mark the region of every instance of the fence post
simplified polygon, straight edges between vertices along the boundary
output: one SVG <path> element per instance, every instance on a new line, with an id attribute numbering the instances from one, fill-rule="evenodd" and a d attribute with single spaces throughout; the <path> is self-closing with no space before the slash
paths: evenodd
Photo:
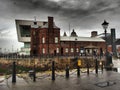
<path id="1" fill-rule="evenodd" d="M 87 59 L 87 73 L 89 76 L 89 64 Z"/>
<path id="2" fill-rule="evenodd" d="M 103 61 L 101 61 L 101 70 L 103 74 Z"/>
<path id="3" fill-rule="evenodd" d="M 36 82 L 36 73 L 35 66 L 34 64 L 34 68 L 33 77 L 33 82 Z"/>
<path id="4" fill-rule="evenodd" d="M 98 62 L 96 58 L 95 60 L 95 71 L 97 75 L 98 73 Z"/>
<path id="5" fill-rule="evenodd" d="M 66 78 L 69 78 L 69 65 L 66 65 Z"/>
<path id="6" fill-rule="evenodd" d="M 16 64 L 17 63 L 13 62 L 12 69 L 12 83 L 16 83 Z"/>
<path id="7" fill-rule="evenodd" d="M 77 62 L 77 75 L 79 78 L 80 74 L 80 71 L 81 61 L 80 58 Z"/>
<path id="8" fill-rule="evenodd" d="M 81 67 L 77 66 L 77 74 L 78 78 L 80 75 L 80 68 Z"/>
<path id="9" fill-rule="evenodd" d="M 55 80 L 55 63 L 56 62 L 52 61 L 52 80 Z"/>

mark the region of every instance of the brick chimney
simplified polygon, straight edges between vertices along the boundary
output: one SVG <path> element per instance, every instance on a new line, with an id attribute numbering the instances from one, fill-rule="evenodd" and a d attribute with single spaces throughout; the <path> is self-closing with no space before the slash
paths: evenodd
<path id="1" fill-rule="evenodd" d="M 49 29 L 53 28 L 53 17 L 48 17 L 48 28 L 51 28 Z"/>
<path id="2" fill-rule="evenodd" d="M 91 33 L 91 37 L 93 37 L 97 36 L 97 31 L 92 31 Z"/>

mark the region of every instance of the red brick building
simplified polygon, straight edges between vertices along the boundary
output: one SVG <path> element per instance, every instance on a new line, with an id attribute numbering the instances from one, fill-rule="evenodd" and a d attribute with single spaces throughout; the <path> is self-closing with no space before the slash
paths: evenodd
<path id="1" fill-rule="evenodd" d="M 71 36 L 66 36 L 66 33 L 64 33 L 64 36 L 60 36 L 60 28 L 57 27 L 54 22 L 53 17 L 48 17 L 48 22 L 43 22 L 43 24 L 42 26 L 38 26 L 37 22 L 35 21 L 33 26 L 31 28 L 31 50 L 30 52 L 32 56 L 49 56 L 47 55 L 52 56 L 50 55 L 55 56 L 75 56 L 81 54 L 79 53 L 84 54 L 82 53 L 92 55 L 94 50 L 95 51 L 98 53 L 99 53 L 101 49 L 104 53 L 105 49 L 105 41 L 103 39 L 95 37 L 79 37 L 74 30 L 72 31 Z M 94 35 L 92 36 L 95 36 L 95 33 L 93 33 Z"/>
<path id="2" fill-rule="evenodd" d="M 59 28 L 56 26 L 55 25 L 53 21 L 53 17 L 48 17 L 48 22 L 44 22 L 44 25 L 41 27 L 34 28 L 34 27 L 32 28 L 31 33 L 31 55 L 35 55 L 40 56 L 38 55 L 42 56 L 41 55 L 43 56 L 55 54 L 59 52 L 60 44 L 60 28 Z M 37 23 L 36 24 L 37 26 Z"/>

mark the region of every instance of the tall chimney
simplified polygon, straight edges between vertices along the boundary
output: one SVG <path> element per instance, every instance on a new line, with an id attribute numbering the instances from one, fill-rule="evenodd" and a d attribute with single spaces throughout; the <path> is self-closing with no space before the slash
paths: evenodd
<path id="1" fill-rule="evenodd" d="M 93 37 L 97 36 L 97 31 L 92 31 L 91 33 L 91 37 Z"/>
<path id="2" fill-rule="evenodd" d="M 48 17 L 48 28 L 51 28 L 49 29 L 53 28 L 53 17 Z"/>
<path id="3" fill-rule="evenodd" d="M 113 55 L 116 56 L 117 55 L 116 50 L 116 44 L 115 43 L 116 39 L 115 28 L 112 28 L 111 31 L 111 42 Z"/>

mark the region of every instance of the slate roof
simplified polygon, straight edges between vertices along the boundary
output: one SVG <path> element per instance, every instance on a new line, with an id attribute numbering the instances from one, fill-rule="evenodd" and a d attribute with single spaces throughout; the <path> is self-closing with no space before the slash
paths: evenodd
<path id="1" fill-rule="evenodd" d="M 65 36 L 61 36 L 60 39 L 60 41 L 87 41 L 90 42 L 88 41 L 93 42 L 105 42 L 105 40 L 101 38 L 97 37 L 73 37 Z M 75 39 L 76 39 L 77 40 L 75 40 Z"/>

